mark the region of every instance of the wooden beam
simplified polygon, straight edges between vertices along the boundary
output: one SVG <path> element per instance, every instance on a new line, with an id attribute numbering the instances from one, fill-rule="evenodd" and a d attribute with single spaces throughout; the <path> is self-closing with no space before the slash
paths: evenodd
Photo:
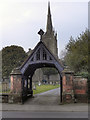
<path id="1" fill-rule="evenodd" d="M 62 97 L 63 88 L 62 81 L 62 76 L 60 74 L 60 102 L 62 105 L 63 99 L 62 100 L 63 95 Z"/>

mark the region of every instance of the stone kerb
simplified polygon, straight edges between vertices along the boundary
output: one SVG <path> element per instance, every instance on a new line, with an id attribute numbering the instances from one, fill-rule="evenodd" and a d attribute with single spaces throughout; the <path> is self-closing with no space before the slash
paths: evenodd
<path id="1" fill-rule="evenodd" d="M 62 79 L 63 91 L 62 95 L 63 99 L 63 103 L 69 103 L 74 102 L 74 97 L 73 84 L 73 80 L 74 72 L 67 69 L 65 69 L 62 73 Z"/>
<path id="2" fill-rule="evenodd" d="M 9 101 L 7 102 L 12 103 L 21 103 L 22 101 L 22 74 L 18 68 L 14 68 L 16 69 L 12 70 L 11 75 L 10 73 L 11 77 L 10 76 L 11 83 L 11 87 L 9 97 Z"/>

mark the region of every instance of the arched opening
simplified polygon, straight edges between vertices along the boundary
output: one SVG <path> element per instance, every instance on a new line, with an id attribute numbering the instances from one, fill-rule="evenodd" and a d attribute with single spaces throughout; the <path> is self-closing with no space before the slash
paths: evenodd
<path id="1" fill-rule="evenodd" d="M 35 63 L 27 66 L 27 68 L 26 68 L 24 73 L 23 74 L 23 80 L 22 84 L 23 92 L 23 96 L 27 96 L 26 97 L 30 95 L 32 96 L 33 94 L 33 85 L 32 87 L 33 80 L 32 79 L 36 70 L 40 68 L 43 68 L 41 69 L 46 68 L 55 68 L 57 71 L 59 75 L 59 84 L 60 86 L 58 90 L 59 90 L 59 100 L 61 104 L 62 102 L 62 78 L 61 73 L 58 68 L 58 67 L 55 66 L 55 64 L 46 62 L 42 63 L 44 62 L 40 63 Z"/>
<path id="2" fill-rule="evenodd" d="M 60 91 L 60 102 L 62 102 L 62 74 L 61 74 L 64 68 L 63 67 L 59 59 L 53 55 L 51 51 L 49 51 L 49 50 L 46 46 L 41 40 L 36 46 L 30 55 L 27 59 L 22 65 L 19 69 L 22 75 L 22 99 L 30 95 L 32 96 L 33 95 L 32 84 L 32 78 L 34 74 L 37 69 L 41 68 L 41 69 L 45 67 L 47 68 L 48 67 L 54 68 L 58 71 L 60 79 L 60 86 L 61 84 Z"/>

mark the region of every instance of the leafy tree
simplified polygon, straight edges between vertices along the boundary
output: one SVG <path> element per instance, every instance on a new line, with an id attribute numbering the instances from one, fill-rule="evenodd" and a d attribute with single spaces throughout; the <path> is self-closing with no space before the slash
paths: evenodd
<path id="1" fill-rule="evenodd" d="M 19 46 L 11 45 L 13 46 L 8 46 L 2 49 L 2 77 L 8 77 L 10 74 L 13 68 L 19 67 L 24 61 L 26 59 L 27 55 L 23 48 Z"/>
<path id="2" fill-rule="evenodd" d="M 61 51 L 59 56 L 60 60 L 64 67 L 66 66 L 65 58 L 66 54 L 66 49 L 65 49 Z"/>
<path id="3" fill-rule="evenodd" d="M 49 79 L 50 75 L 53 75 L 58 74 L 58 70 L 57 72 L 56 68 L 51 68 L 47 67 L 47 69 L 45 66 L 43 69 L 42 67 L 43 74 L 47 76 L 48 80 L 48 84 L 49 83 Z"/>
<path id="4" fill-rule="evenodd" d="M 86 30 L 84 30 L 86 31 L 81 33 L 83 34 L 79 34 L 81 35 L 75 39 L 72 38 L 74 37 L 71 37 L 69 42 L 66 47 L 67 52 L 66 53 L 65 57 L 64 58 L 66 65 L 67 65 L 73 70 L 77 73 L 80 72 L 87 72 L 88 70 L 88 32 L 90 31 Z"/>

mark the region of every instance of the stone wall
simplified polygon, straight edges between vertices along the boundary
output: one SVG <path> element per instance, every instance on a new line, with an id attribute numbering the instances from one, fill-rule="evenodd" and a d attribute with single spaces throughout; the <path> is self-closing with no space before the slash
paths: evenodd
<path id="1" fill-rule="evenodd" d="M 88 89 L 87 78 L 83 78 L 80 76 L 74 76 L 74 73 L 71 71 L 63 71 L 62 76 L 62 97 L 63 103 L 67 103 L 78 102 L 82 103 L 86 102 L 84 103 L 88 102 Z M 22 76 L 20 72 L 19 73 L 18 69 L 14 70 L 11 74 L 11 92 L 7 95 L 8 94 L 4 94 L 2 98 L 2 102 L 17 103 L 22 103 Z M 33 77 L 34 80 L 34 81 L 31 82 L 41 82 L 43 78 L 43 74 L 41 69 L 40 69 L 36 71 L 36 76 Z M 60 83 L 60 77 L 57 73 L 57 75 L 51 75 L 49 78 L 50 82 L 57 82 L 59 81 Z M 35 80 L 34 78 L 34 77 L 36 78 Z M 46 77 L 45 79 L 47 79 Z"/>
<path id="2" fill-rule="evenodd" d="M 62 91 L 63 91 L 62 95 L 63 103 L 70 103 L 74 102 L 74 97 L 73 84 L 73 72 L 70 71 L 66 72 L 68 71 L 63 71 L 62 76 L 63 74 L 62 81 Z"/>
<path id="3" fill-rule="evenodd" d="M 50 34 L 44 34 L 42 40 L 45 44 L 46 46 L 54 55 L 55 56 L 57 57 L 58 55 L 57 40 L 57 39 L 54 35 L 54 33 Z"/>
<path id="4" fill-rule="evenodd" d="M 11 87 L 10 92 L 8 98 L 8 102 L 11 103 L 22 103 L 22 75 L 19 69 L 15 68 L 16 69 L 12 70 L 10 80 L 11 78 Z"/>
<path id="5" fill-rule="evenodd" d="M 67 70 L 68 71 L 64 70 L 62 73 L 63 77 L 62 76 L 62 80 L 63 94 L 62 92 L 63 99 L 63 103 L 69 103 L 74 102 L 87 103 L 88 101 L 88 89 L 87 78 L 83 78 L 80 76 L 74 76 L 74 72 Z"/>
<path id="6" fill-rule="evenodd" d="M 88 93 L 87 95 L 88 91 L 87 78 L 83 78 L 80 76 L 74 76 L 73 82 L 73 86 L 74 92 L 75 102 L 88 102 Z"/>

